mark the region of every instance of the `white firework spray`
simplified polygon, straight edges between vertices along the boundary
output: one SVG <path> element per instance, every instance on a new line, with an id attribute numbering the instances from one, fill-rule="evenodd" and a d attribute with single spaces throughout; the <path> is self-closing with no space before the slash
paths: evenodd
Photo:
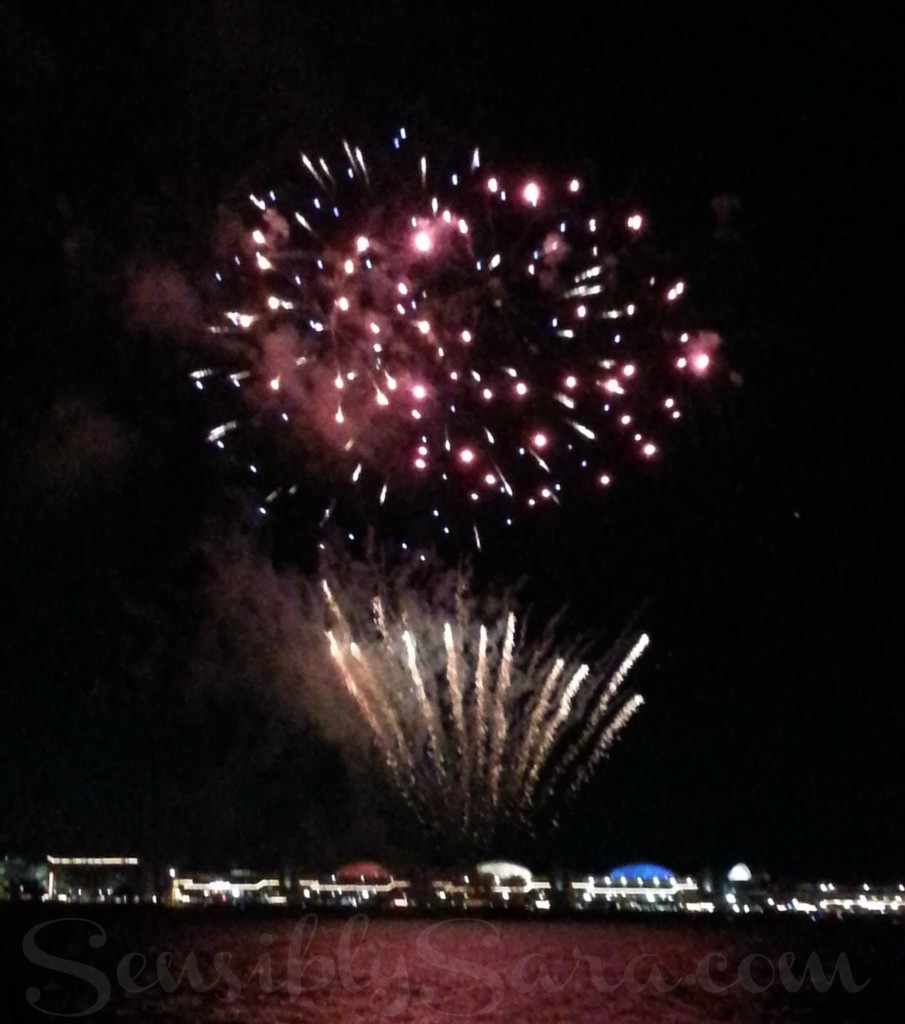
<path id="1" fill-rule="evenodd" d="M 559 652 L 548 630 L 543 641 L 531 642 L 509 603 L 483 616 L 476 601 L 466 596 L 461 576 L 422 588 L 401 574 L 369 575 L 365 593 L 361 584 L 345 587 L 323 580 L 321 591 L 330 626 L 325 632 L 341 689 L 349 696 L 393 782 L 420 820 L 438 835 L 454 835 L 471 844 L 487 844 L 504 826 L 528 826 L 558 795 L 577 791 L 643 703 L 641 695 L 622 693 L 627 675 L 650 641 L 645 633 L 619 645 L 609 660 L 610 670 L 600 673 L 581 657 L 580 645 Z"/>

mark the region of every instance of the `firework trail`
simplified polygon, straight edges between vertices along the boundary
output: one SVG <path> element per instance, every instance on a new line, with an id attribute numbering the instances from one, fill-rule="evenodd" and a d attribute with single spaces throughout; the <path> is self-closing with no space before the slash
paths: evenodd
<path id="1" fill-rule="evenodd" d="M 395 785 L 422 822 L 438 836 L 460 835 L 472 843 L 488 843 L 502 826 L 530 824 L 534 816 L 558 796 L 581 786 L 643 702 L 639 695 L 622 696 L 625 678 L 650 641 L 644 634 L 612 651 L 609 671 L 597 673 L 581 657 L 577 644 L 560 655 L 550 636 L 536 644 L 527 640 L 514 611 L 507 607 L 484 623 L 476 601 L 467 597 L 449 576 L 429 587 L 414 587 L 403 573 L 369 577 L 366 585 L 381 589 L 379 598 L 361 600 L 361 579 L 348 585 L 322 582 L 329 646 L 340 683 L 349 695 Z"/>
<path id="2" fill-rule="evenodd" d="M 248 455 L 263 438 L 282 470 L 261 506 L 262 513 L 290 486 L 288 473 L 318 484 L 326 496 L 324 518 L 374 524 L 387 504 L 402 504 L 406 522 L 428 522 L 436 538 L 468 537 L 478 548 L 487 523 L 503 525 L 609 487 L 631 462 L 657 460 L 668 428 L 680 420 L 694 390 L 717 364 L 718 336 L 699 329 L 686 308 L 686 284 L 654 245 L 644 216 L 631 206 L 601 211 L 578 178 L 534 176 L 486 166 L 478 150 L 442 161 L 413 148 L 403 129 L 372 163 L 358 147 L 345 143 L 331 161 L 302 152 L 290 183 L 249 194 L 235 250 L 214 271 L 206 295 L 212 365 L 191 373 L 197 389 L 216 392 L 213 404 L 230 412 L 207 435 L 213 445 L 237 450 L 257 477 L 259 459 Z"/>

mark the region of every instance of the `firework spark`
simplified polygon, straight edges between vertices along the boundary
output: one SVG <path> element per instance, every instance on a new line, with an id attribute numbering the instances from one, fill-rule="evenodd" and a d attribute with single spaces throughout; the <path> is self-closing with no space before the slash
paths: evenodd
<path id="1" fill-rule="evenodd" d="M 198 389 L 225 388 L 240 408 L 209 430 L 209 441 L 222 449 L 236 444 L 235 428 L 250 425 L 293 456 L 288 464 L 326 485 L 331 514 L 374 523 L 387 503 L 400 502 L 429 522 L 439 540 L 456 533 L 479 545 L 486 522 L 512 524 L 515 519 L 609 487 L 629 463 L 657 460 L 694 389 L 717 365 L 718 336 L 695 330 L 684 307 L 687 286 L 653 245 L 645 217 L 630 206 L 601 213 L 578 178 L 535 178 L 488 167 L 476 149 L 460 162 L 429 159 L 400 131 L 389 156 L 366 162 L 359 148 L 344 143 L 339 162 L 301 154 L 294 182 L 249 195 L 241 243 L 213 277 L 207 333 L 218 364 L 192 373 Z"/>
<path id="2" fill-rule="evenodd" d="M 488 843 L 502 826 L 527 825 L 557 798 L 581 786 L 644 700 L 641 696 L 621 693 L 627 674 L 650 642 L 646 633 L 616 647 L 599 672 L 582 659 L 580 645 L 558 653 L 551 630 L 537 643 L 527 639 L 514 611 L 507 607 L 483 620 L 475 602 L 459 588 L 453 601 L 448 581 L 420 590 L 391 577 L 370 579 L 380 596 L 360 601 L 360 585 L 345 586 L 323 578 L 320 592 L 327 618 L 327 636 L 339 683 L 350 697 L 396 787 L 423 824 L 438 835 L 456 834 L 475 844 Z"/>

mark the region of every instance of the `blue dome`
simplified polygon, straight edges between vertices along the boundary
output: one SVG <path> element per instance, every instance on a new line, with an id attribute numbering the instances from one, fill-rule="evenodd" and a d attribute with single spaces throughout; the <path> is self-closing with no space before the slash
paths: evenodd
<path id="1" fill-rule="evenodd" d="M 639 878 L 645 881 L 652 881 L 656 878 L 661 881 L 665 881 L 674 876 L 674 872 L 667 868 L 656 864 L 641 862 L 615 867 L 609 873 L 610 877 L 617 878 L 624 877 L 629 880 L 635 880 Z"/>

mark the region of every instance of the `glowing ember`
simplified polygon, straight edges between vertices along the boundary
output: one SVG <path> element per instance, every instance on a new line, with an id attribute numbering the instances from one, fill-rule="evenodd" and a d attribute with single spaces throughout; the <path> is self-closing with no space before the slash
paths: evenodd
<path id="1" fill-rule="evenodd" d="M 537 204 L 540 198 L 540 188 L 536 183 L 530 182 L 525 187 L 523 191 L 523 195 L 526 201 L 533 206 Z"/>

